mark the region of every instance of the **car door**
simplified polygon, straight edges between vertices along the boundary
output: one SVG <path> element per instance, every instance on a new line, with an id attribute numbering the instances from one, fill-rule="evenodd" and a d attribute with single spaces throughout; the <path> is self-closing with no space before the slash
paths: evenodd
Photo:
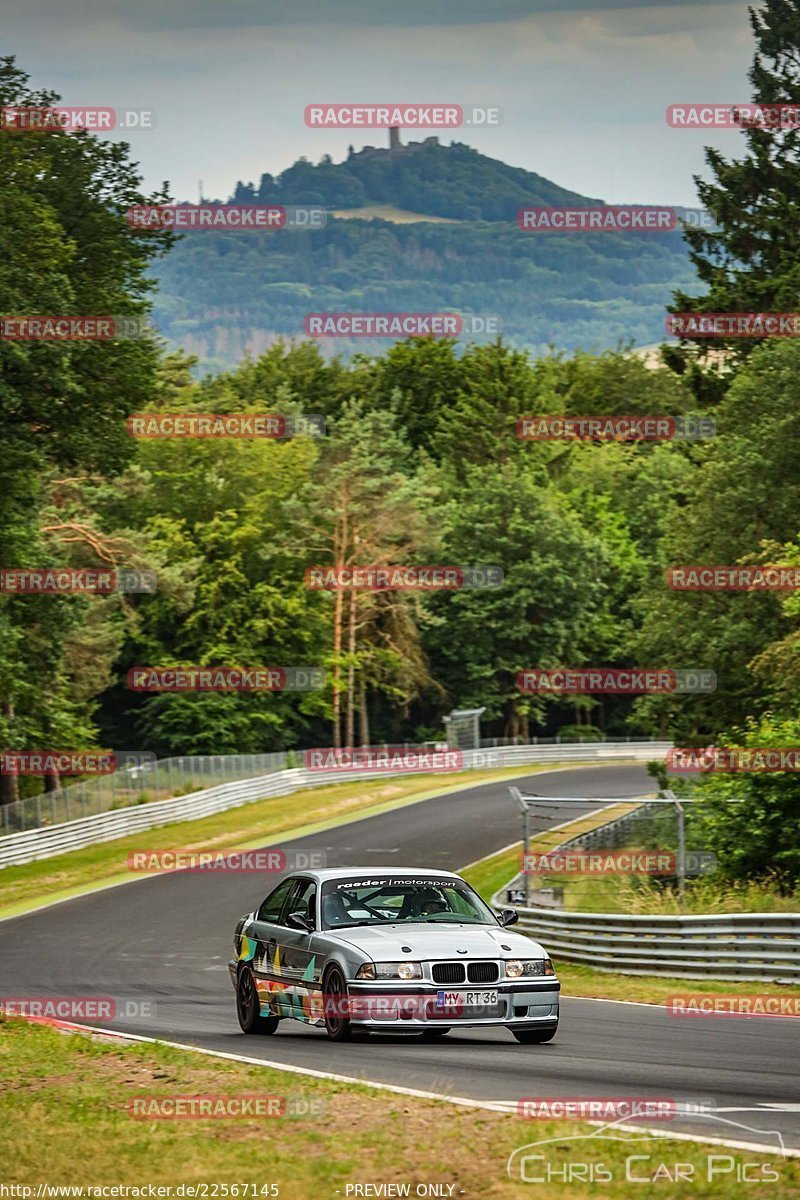
<path id="1" fill-rule="evenodd" d="M 323 964 L 320 956 L 314 953 L 313 945 L 314 931 L 293 928 L 287 921 L 292 912 L 311 917 L 316 926 L 317 886 L 314 880 L 301 877 L 296 880 L 294 889 L 290 892 L 281 917 L 278 935 L 278 967 L 285 997 L 290 1003 L 291 1015 L 303 1021 L 315 1020 L 319 1016 L 316 1003 L 320 997 L 319 991 Z"/>
<path id="2" fill-rule="evenodd" d="M 281 916 L 289 896 L 295 887 L 296 880 L 293 876 L 281 881 L 262 903 L 257 912 L 255 919 L 247 929 L 247 936 L 254 945 L 252 960 L 252 967 L 259 996 L 263 1007 L 280 989 L 275 982 L 277 977 L 275 967 Z"/>

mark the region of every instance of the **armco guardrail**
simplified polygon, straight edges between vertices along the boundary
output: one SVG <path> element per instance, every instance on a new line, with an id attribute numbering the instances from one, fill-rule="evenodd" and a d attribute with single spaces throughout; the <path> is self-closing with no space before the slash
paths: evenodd
<path id="1" fill-rule="evenodd" d="M 288 769 L 195 792 L 179 797 L 136 805 L 64 823 L 0 837 L 0 868 L 29 862 L 169 824 L 192 820 L 273 796 L 287 795 L 305 788 L 380 776 L 387 772 L 346 769 L 334 771 L 316 771 L 304 767 Z M 615 743 L 579 743 L 542 746 L 522 746 L 463 752 L 465 769 L 481 769 L 555 762 L 593 762 L 609 760 L 644 762 L 663 758 L 672 742 Z M 448 774 L 437 774 L 436 781 L 446 784 Z"/>
<path id="2" fill-rule="evenodd" d="M 595 969 L 641 975 L 800 983 L 800 914 L 742 914 L 660 917 L 554 911 L 549 909 L 519 908 L 520 922 L 516 928 L 540 941 L 555 959 L 591 964 Z M 493 902 L 495 908 L 503 907 L 497 895 Z"/>
<path id="3" fill-rule="evenodd" d="M 59 789 L 22 798 L 0 807 L 0 837 L 72 821 L 140 804 L 209 789 L 224 784 L 255 778 L 294 766 L 285 751 L 248 754 L 175 756 L 156 761 L 155 755 L 123 751 L 116 756 L 119 763 L 133 758 L 133 765 L 116 769 L 112 774 L 88 777 L 75 782 L 62 778 Z"/>
<path id="4" fill-rule="evenodd" d="M 634 975 L 653 975 L 683 978 L 800 983 L 800 914 L 734 914 L 657 916 L 558 911 L 548 907 L 517 907 L 521 920 L 514 928 L 537 939 L 555 959 L 591 964 L 595 969 Z M 633 820 L 641 810 L 636 811 L 563 844 L 567 846 L 591 843 L 606 831 L 613 831 Z M 503 894 L 522 878 L 518 876 L 494 895 L 491 902 L 496 911 L 507 905 Z"/>

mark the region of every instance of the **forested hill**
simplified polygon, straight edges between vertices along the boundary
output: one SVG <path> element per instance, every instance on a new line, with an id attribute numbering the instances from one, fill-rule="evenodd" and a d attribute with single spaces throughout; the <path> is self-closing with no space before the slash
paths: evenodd
<path id="1" fill-rule="evenodd" d="M 663 341 L 665 308 L 675 288 L 687 289 L 695 283 L 682 233 L 528 233 L 517 228 L 517 212 L 523 205 L 586 205 L 602 202 L 565 190 L 543 177 L 487 157 L 462 144 L 443 146 L 432 139 L 396 150 L 364 148 L 337 165 L 326 156 L 316 165 L 301 159 L 276 178 L 264 173 L 258 185 L 240 182 L 229 199 L 237 203 L 319 204 L 330 211 L 326 227 L 313 231 L 187 233 L 156 267 L 159 288 L 153 305 L 156 324 L 171 343 L 197 356 L 202 370 L 234 367 L 246 353 L 257 357 L 278 339 L 303 339 L 305 317 L 312 312 L 454 312 L 496 317 L 509 344 L 539 354 L 550 347 L 599 351 L 622 344 L 650 345 Z M 386 340 L 333 338 L 320 343 L 326 355 L 383 354 L 391 343 Z"/>
<path id="2" fill-rule="evenodd" d="M 601 202 L 564 189 L 544 177 L 488 157 L 460 142 L 443 147 L 435 135 L 420 142 L 411 142 L 395 150 L 366 147 L 356 153 L 352 148 L 346 161 L 336 165 L 327 155 L 316 166 L 303 157 L 277 177 L 263 174 L 258 185 L 239 182 L 231 199 L 238 203 L 319 204 L 332 209 L 359 209 L 373 202 L 388 203 L 419 214 L 461 220 L 514 221 L 521 205 L 566 205 L 583 206 Z"/>

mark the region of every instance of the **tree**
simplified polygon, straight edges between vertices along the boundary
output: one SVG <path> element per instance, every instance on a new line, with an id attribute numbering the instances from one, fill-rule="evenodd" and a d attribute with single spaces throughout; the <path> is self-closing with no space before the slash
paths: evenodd
<path id="1" fill-rule="evenodd" d="M 320 458 L 315 486 L 298 499 L 314 517 L 305 544 L 306 554 L 318 552 L 313 564 L 334 568 L 386 566 L 418 561 L 434 542 L 429 511 L 431 496 L 421 484 L 409 448 L 391 409 L 371 409 L 356 398 L 344 406 Z M 391 696 L 404 706 L 430 682 L 414 615 L 419 609 L 419 598 L 405 592 L 389 591 L 380 595 L 336 588 L 332 598 L 332 731 L 334 747 L 354 744 L 356 702 L 360 702 L 363 736 L 368 730 L 367 693 L 370 686 Z"/>
<path id="2" fill-rule="evenodd" d="M 171 244 L 171 234 L 132 233 L 122 215 L 131 205 L 164 202 L 166 193 L 144 196 L 126 144 L 104 143 L 87 133 L 3 131 L 0 137 L 0 310 L 8 315 L 146 315 L 151 286 L 146 272 L 154 257 Z M 123 417 L 144 403 L 154 385 L 157 347 L 146 338 L 108 341 L 0 341 L 0 431 L 3 485 L 0 501 L 0 561 L 7 566 L 40 566 L 56 561 L 43 540 L 41 510 L 49 499 L 49 483 L 55 471 L 115 473 L 131 454 Z M 5 635 L 0 652 L 0 713 L 5 744 L 19 747 L 48 729 L 79 746 L 90 734 L 89 710 L 66 698 L 70 681 L 63 643 L 77 609 L 70 599 L 50 597 L 1 598 L 0 621 Z M 0 106 L 49 107 L 59 100 L 53 92 L 33 90 L 12 57 L 0 58 Z M 14 779 L 0 776 L 0 801 L 14 799 Z"/>
<path id="3" fill-rule="evenodd" d="M 532 666 L 546 668 L 598 663 L 597 653 L 613 638 L 613 618 L 607 601 L 610 584 L 622 569 L 629 546 L 624 530 L 616 552 L 612 552 L 613 539 L 603 537 L 605 520 L 598 506 L 596 527 L 589 529 L 567 498 L 550 487 L 541 468 L 510 463 L 468 468 L 455 487 L 443 485 L 442 527 L 444 561 L 449 564 L 482 567 L 498 564 L 504 573 L 503 585 L 450 592 L 432 597 L 430 606 L 437 619 L 426 636 L 426 644 L 441 681 L 457 707 L 487 706 L 486 721 L 504 719 L 506 733 L 527 735 L 530 718 L 542 722 L 547 706 L 540 696 L 519 693 L 517 673 Z"/>
<path id="4" fill-rule="evenodd" d="M 796 119 L 784 128 L 761 128 L 754 124 L 743 127 L 748 151 L 741 160 L 728 160 L 714 148 L 706 148 L 705 157 L 714 178 L 710 181 L 695 177 L 699 198 L 716 222 L 718 229 L 687 228 L 685 234 L 693 264 L 707 291 L 699 297 L 677 290 L 671 312 L 794 312 L 800 300 L 800 228 L 798 202 L 800 191 L 800 123 Z M 749 76 L 755 102 L 765 105 L 800 105 L 800 3 L 796 0 L 766 0 L 758 10 L 750 9 L 750 20 L 757 46 Z M 688 353 L 689 337 L 679 347 L 667 351 L 668 361 L 681 371 L 687 369 L 696 355 L 702 358 L 723 346 L 737 358 L 748 356 L 758 343 L 758 339 L 695 339 L 695 351 Z"/>
<path id="5" fill-rule="evenodd" d="M 800 814 L 797 778 L 795 772 L 711 772 L 701 776 L 694 786 L 689 779 L 683 785 L 699 802 L 688 806 L 687 828 L 695 844 L 716 853 L 718 860 L 717 872 L 723 880 L 776 882 L 783 892 L 792 892 L 800 883 Z M 796 718 L 783 720 L 766 713 L 762 718 L 749 720 L 743 728 L 717 740 L 719 745 L 752 748 L 788 748 L 800 745 L 800 723 Z"/>
<path id="6" fill-rule="evenodd" d="M 693 451 L 697 466 L 682 503 L 673 506 L 667 519 L 658 568 L 653 570 L 650 587 L 643 595 L 640 630 L 637 639 L 639 661 L 666 667 L 712 667 L 718 676 L 717 692 L 707 696 L 649 698 L 646 707 L 651 716 L 662 711 L 675 736 L 705 738 L 720 730 L 742 724 L 748 715 L 762 711 L 772 685 L 753 670 L 752 662 L 793 628 L 774 591 L 734 591 L 704 592 L 670 591 L 663 572 L 670 566 L 776 562 L 779 547 L 797 538 L 800 491 L 795 464 L 800 453 L 800 348 L 793 342 L 760 347 L 739 372 L 715 415 L 718 436 Z"/>

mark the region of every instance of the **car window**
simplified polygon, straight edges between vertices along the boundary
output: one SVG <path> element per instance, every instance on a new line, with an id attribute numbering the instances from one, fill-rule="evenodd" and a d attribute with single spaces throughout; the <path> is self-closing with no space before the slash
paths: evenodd
<path id="1" fill-rule="evenodd" d="M 349 926 L 385 923 L 497 924 L 496 917 L 469 885 L 459 879 L 388 877 L 383 878 L 326 881 L 322 890 L 322 920 L 324 930 Z"/>
<path id="2" fill-rule="evenodd" d="M 316 884 L 311 880 L 298 880 L 296 890 L 291 896 L 285 912 L 284 923 L 289 914 L 299 912 L 308 917 L 316 924 Z"/>
<path id="3" fill-rule="evenodd" d="M 296 881 L 292 878 L 281 882 L 263 902 L 257 914 L 257 920 L 273 923 L 277 923 L 285 900 Z"/>

